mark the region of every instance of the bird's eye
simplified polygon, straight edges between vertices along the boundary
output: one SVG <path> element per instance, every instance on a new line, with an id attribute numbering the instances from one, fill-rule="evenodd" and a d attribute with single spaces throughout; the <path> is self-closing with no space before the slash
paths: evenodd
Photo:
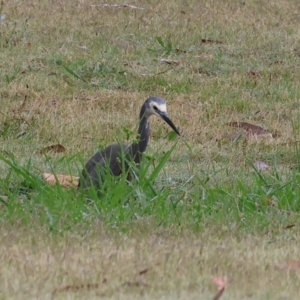
<path id="1" fill-rule="evenodd" d="M 158 110 L 157 106 L 153 106 L 154 111 L 155 110 Z"/>

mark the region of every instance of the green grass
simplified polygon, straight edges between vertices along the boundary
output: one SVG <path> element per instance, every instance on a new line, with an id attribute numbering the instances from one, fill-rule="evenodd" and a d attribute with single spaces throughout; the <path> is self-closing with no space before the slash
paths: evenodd
<path id="1" fill-rule="evenodd" d="M 243 221 L 240 225 L 241 230 L 252 231 L 263 230 L 276 221 L 282 226 L 287 226 L 291 220 L 282 221 L 288 211 L 290 214 L 299 212 L 299 174 L 297 170 L 292 172 L 287 176 L 283 176 L 276 168 L 275 161 L 273 166 L 274 170 L 265 174 L 249 164 L 247 174 L 233 174 L 227 169 L 220 170 L 213 168 L 208 172 L 202 174 L 178 177 L 171 177 L 167 175 L 159 175 L 177 145 L 175 144 L 169 151 L 155 159 L 151 158 L 141 166 L 140 176 L 133 180 L 128 185 L 125 174 L 116 179 L 107 174 L 105 184 L 101 189 L 101 196 L 93 187 L 88 193 L 79 191 L 75 188 L 66 189 L 58 185 L 53 187 L 47 185 L 36 173 L 29 161 L 26 166 L 21 166 L 15 159 L 1 156 L 1 160 L 7 164 L 9 172 L 5 178 L 1 180 L 2 194 L 8 195 L 8 200 L 2 213 L 3 222 L 13 220 L 18 213 L 27 222 L 38 217 L 42 225 L 46 225 L 52 230 L 60 232 L 66 230 L 72 230 L 72 225 L 85 223 L 92 224 L 98 217 L 109 227 L 128 226 L 128 230 L 138 220 L 151 217 L 158 226 L 164 226 L 175 225 L 179 228 L 183 227 L 193 231 L 201 229 L 203 220 L 211 219 L 218 223 L 231 223 Z M 78 161 L 77 155 L 72 161 Z M 231 181 L 230 176 L 236 179 Z M 274 219 L 274 214 L 278 220 Z"/>
<path id="2" fill-rule="evenodd" d="M 144 9 L 101 7 L 90 1 L 31 1 L 25 3 L 13 1 L 1 4 L 0 13 L 6 15 L 5 22 L 0 24 L 0 197 L 0 216 L 2 248 L 0 266 L 3 282 L 1 298 L 42 298 L 41 294 L 54 298 L 95 298 L 104 296 L 116 298 L 123 293 L 123 298 L 176 299 L 213 298 L 216 289 L 211 285 L 211 276 L 229 276 L 229 286 L 221 299 L 298 299 L 297 271 L 273 271 L 279 264 L 298 258 L 300 195 L 299 177 L 300 77 L 298 20 L 295 12 L 299 10 L 298 1 L 201 1 L 133 2 Z M 131 142 L 135 139 L 139 110 L 144 100 L 151 95 L 161 96 L 167 100 L 169 115 L 181 132 L 179 139 L 168 126 L 155 118 L 151 118 L 151 138 L 139 177 L 127 184 L 125 175 L 120 178 L 107 177 L 105 191 L 100 197 L 95 189 L 86 194 L 74 188 L 48 185 L 41 177 L 43 172 L 79 175 L 86 161 L 96 150 L 116 141 Z M 224 124 L 233 121 L 247 122 L 260 126 L 272 133 L 273 137 L 240 137 L 233 140 L 229 137 L 240 131 Z M 53 144 L 62 144 L 66 150 L 61 153 L 40 151 Z M 101 283 L 106 276 L 108 283 L 94 289 L 76 288 L 82 284 Z M 258 170 L 254 165 L 255 161 L 263 161 L 271 167 L 267 170 Z M 143 268 L 151 269 L 145 280 L 137 273 Z"/>

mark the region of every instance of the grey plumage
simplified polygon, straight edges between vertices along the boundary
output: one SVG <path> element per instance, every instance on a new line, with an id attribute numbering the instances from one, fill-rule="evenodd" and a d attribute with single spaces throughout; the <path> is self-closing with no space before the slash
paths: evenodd
<path id="1" fill-rule="evenodd" d="M 151 115 L 156 115 L 160 117 L 179 135 L 180 135 L 177 129 L 167 115 L 166 104 L 162 98 L 156 97 L 149 97 L 144 103 L 141 109 L 139 117 L 140 121 L 138 129 L 138 133 L 137 142 L 130 145 L 126 144 L 113 144 L 108 146 L 104 149 L 95 153 L 87 162 L 81 176 L 78 186 L 84 189 L 94 185 L 98 189 L 102 181 L 104 180 L 107 170 L 110 170 L 111 174 L 115 176 L 121 175 L 123 171 L 128 171 L 128 162 L 132 160 L 138 167 L 142 158 L 142 154 L 146 149 L 148 144 L 150 132 L 149 124 L 148 120 Z"/>

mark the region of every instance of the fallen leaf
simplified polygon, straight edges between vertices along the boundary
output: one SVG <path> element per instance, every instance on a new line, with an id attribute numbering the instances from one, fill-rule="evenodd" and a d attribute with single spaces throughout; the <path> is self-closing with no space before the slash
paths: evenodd
<path id="1" fill-rule="evenodd" d="M 300 261 L 295 260 L 291 260 L 293 261 L 290 261 L 286 263 L 276 266 L 275 267 L 276 269 L 281 270 L 299 270 L 300 268 Z"/>
<path id="2" fill-rule="evenodd" d="M 67 175 L 58 174 L 44 173 L 42 175 L 43 178 L 48 184 L 53 185 L 59 184 L 65 187 L 78 186 L 79 178 L 79 177 Z"/>
<path id="3" fill-rule="evenodd" d="M 60 153 L 65 151 L 66 149 L 63 145 L 59 144 L 54 144 L 56 145 L 51 145 L 44 148 L 40 150 L 40 153 L 43 154 L 47 152 L 51 152 L 50 151 L 57 153 Z"/>
<path id="4" fill-rule="evenodd" d="M 227 281 L 226 277 L 213 277 L 212 280 L 215 285 L 216 285 L 218 290 L 220 290 L 226 287 L 227 285 Z"/>
<path id="5" fill-rule="evenodd" d="M 289 229 L 295 227 L 295 224 L 289 224 L 291 225 L 287 225 L 285 228 L 285 229 Z"/>
<path id="6" fill-rule="evenodd" d="M 273 135 L 261 127 L 256 125 L 251 124 L 246 122 L 230 122 L 225 124 L 232 127 L 240 128 L 244 129 L 246 131 L 251 135 L 258 135 L 256 136 L 265 135 L 271 136 Z"/>
<path id="7" fill-rule="evenodd" d="M 213 277 L 212 279 L 213 283 L 217 286 L 218 292 L 214 297 L 213 300 L 219 300 L 222 295 L 224 291 L 227 286 L 227 281 L 226 277 Z"/>
<path id="8" fill-rule="evenodd" d="M 262 161 L 256 161 L 255 160 L 254 165 L 258 170 L 267 170 L 271 167 L 270 166 Z"/>

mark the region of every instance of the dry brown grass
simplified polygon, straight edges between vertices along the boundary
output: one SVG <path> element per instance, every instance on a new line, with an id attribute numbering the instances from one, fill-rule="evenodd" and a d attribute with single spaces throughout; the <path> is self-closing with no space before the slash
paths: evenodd
<path id="1" fill-rule="evenodd" d="M 228 284 L 222 299 L 297 299 L 299 287 L 299 275 L 297 270 L 279 270 L 275 267 L 298 256 L 299 238 L 297 232 L 286 231 L 282 232 L 282 238 L 274 240 L 267 234 L 263 239 L 249 235 L 231 234 L 219 235 L 220 229 L 211 225 L 198 234 L 183 232 L 173 235 L 168 231 L 158 230 L 150 234 L 152 226 L 138 230 L 144 234 L 137 236 L 116 236 L 98 228 L 84 237 L 74 234 L 61 237 L 49 237 L 48 233 L 39 232 L 39 236 L 32 230 L 25 230 L 18 226 L 3 229 L 0 261 L 1 279 L 1 293 L 5 298 L 24 299 L 80 299 L 84 298 L 95 299 L 99 297 L 123 299 L 212 299 L 216 292 L 216 288 L 212 282 L 212 276 L 227 276 Z"/>
<path id="2" fill-rule="evenodd" d="M 229 182 L 242 177 L 249 181 L 249 164 L 258 159 L 271 163 L 276 160 L 278 169 L 285 172 L 295 165 L 295 147 L 299 134 L 299 15 L 300 1 L 137 1 L 129 2 L 145 9 L 91 7 L 96 1 L 42 1 L 28 0 L 4 2 L 2 13 L 7 15 L 6 23 L 0 26 L 0 96 L 1 100 L 0 132 L 9 124 L 8 134 L 0 137 L 0 150 L 12 152 L 20 163 L 25 164 L 31 157 L 33 166 L 44 172 L 55 170 L 65 174 L 70 170 L 59 159 L 81 153 L 85 160 L 99 147 L 125 137 L 122 126 L 135 131 L 140 106 L 149 95 L 161 95 L 167 100 L 170 117 L 183 133 L 165 171 L 172 175 L 186 177 L 202 172 L 210 174 L 212 168 L 229 170 L 231 177 L 225 177 L 223 171 L 214 177 L 215 182 Z M 130 299 L 211 299 L 216 292 L 211 280 L 211 276 L 227 276 L 230 284 L 221 299 L 299 299 L 299 271 L 277 271 L 275 265 L 298 257 L 299 235 L 292 230 L 278 232 L 276 241 L 267 235 L 249 236 L 236 231 L 222 235 L 218 234 L 219 228 L 209 224 L 200 233 L 180 232 L 151 232 L 155 227 L 140 228 L 130 236 L 122 235 L 118 237 L 94 227 L 85 237 L 76 236 L 75 231 L 54 237 L 47 232 L 4 224 L 0 233 L 1 243 L 0 255 L 1 299 L 58 299 L 107 298 Z M 244 121 L 256 124 L 279 134 L 276 138 L 253 139 L 234 144 L 225 137 L 233 130 L 223 124 L 231 121 Z M 93 68 L 97 64 L 115 65 L 127 74 L 126 84 L 118 86 L 120 74 L 114 70 L 104 83 L 102 77 L 91 74 L 86 75 L 87 84 L 71 75 L 62 67 L 61 62 L 78 72 L 82 63 Z M 164 138 L 170 129 L 159 120 L 152 118 L 151 123 L 151 142 L 148 153 L 153 153 L 173 144 Z M 179 61 L 179 65 L 171 66 L 159 62 L 164 52 L 155 40 L 159 35 L 165 43 L 171 40 L 173 49 L 167 58 Z M 48 160 L 38 152 L 46 146 L 57 143 L 64 145 L 67 150 L 62 154 L 50 154 Z M 79 162 L 70 166 L 72 174 L 77 175 Z M 7 83 L 5 75 L 11 76 L 19 68 L 16 78 Z M 4 175 L 7 169 L 1 162 L 1 171 Z M 147 48 L 155 49 L 158 54 L 153 55 Z M 258 72 L 259 76 L 251 75 L 250 70 Z M 189 150 L 183 142 L 190 144 Z M 147 270 L 142 276 L 138 273 Z"/>

